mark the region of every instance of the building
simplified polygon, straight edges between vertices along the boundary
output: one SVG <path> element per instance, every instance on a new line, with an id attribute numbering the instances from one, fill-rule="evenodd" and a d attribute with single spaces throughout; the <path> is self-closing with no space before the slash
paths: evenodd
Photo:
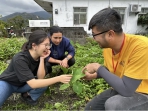
<path id="1" fill-rule="evenodd" d="M 48 12 L 53 14 L 53 20 L 51 24 L 60 26 L 61 27 L 84 27 L 84 30 L 88 32 L 88 33 L 92 33 L 89 31 L 88 30 L 88 24 L 92 16 L 99 11 L 104 8 L 109 7 L 113 8 L 118 11 L 121 15 L 122 19 L 122 23 L 123 31 L 127 33 L 133 33 L 131 34 L 140 33 L 145 33 L 146 31 L 145 29 L 146 27 L 139 26 L 137 25 L 138 15 L 148 13 L 148 0 L 106 0 L 33 0 L 38 4 L 42 7 L 42 8 Z"/>

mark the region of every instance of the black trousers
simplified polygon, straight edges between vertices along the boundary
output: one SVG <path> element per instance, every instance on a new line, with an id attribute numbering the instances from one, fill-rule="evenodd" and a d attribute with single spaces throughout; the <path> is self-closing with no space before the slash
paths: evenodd
<path id="1" fill-rule="evenodd" d="M 148 95 L 139 93 L 135 93 L 130 97 L 124 97 L 119 94 L 115 90 L 110 88 L 110 89 L 107 90 L 103 92 L 99 95 L 95 96 L 90 102 L 88 102 L 85 108 L 85 111 L 129 111 L 134 110 L 138 111 L 139 110 L 143 110 L 148 111 Z"/>
<path id="2" fill-rule="evenodd" d="M 52 72 L 52 66 L 58 65 L 60 64 L 46 62 L 46 66 L 49 74 L 50 73 Z M 75 63 L 75 58 L 74 57 L 68 60 L 68 66 L 70 67 L 74 65 Z M 66 56 L 65 54 L 65 56 L 57 60 L 63 60 Z"/>

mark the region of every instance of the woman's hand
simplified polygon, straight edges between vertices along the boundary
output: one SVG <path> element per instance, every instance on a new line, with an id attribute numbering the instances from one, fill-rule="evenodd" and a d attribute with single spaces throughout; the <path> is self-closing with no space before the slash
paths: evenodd
<path id="1" fill-rule="evenodd" d="M 46 50 L 48 51 L 44 52 L 44 55 L 39 58 L 44 59 L 46 58 L 50 55 L 51 51 L 50 50 Z"/>
<path id="2" fill-rule="evenodd" d="M 59 81 L 62 83 L 69 83 L 72 77 L 72 75 L 60 75 L 59 77 Z"/>
<path id="3" fill-rule="evenodd" d="M 62 60 L 61 65 L 62 67 L 66 68 L 70 67 L 68 65 L 68 60 L 66 58 Z"/>

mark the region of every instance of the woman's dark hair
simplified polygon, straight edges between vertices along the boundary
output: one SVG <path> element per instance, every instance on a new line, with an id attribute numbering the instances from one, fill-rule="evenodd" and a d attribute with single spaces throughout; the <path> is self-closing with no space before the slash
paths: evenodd
<path id="1" fill-rule="evenodd" d="M 52 26 L 51 28 L 50 26 L 49 32 L 51 37 L 53 34 L 54 33 L 58 33 L 58 32 L 62 33 L 63 36 L 63 32 L 62 29 L 58 26 Z"/>
<path id="2" fill-rule="evenodd" d="M 28 50 L 32 48 L 32 43 L 36 43 L 34 44 L 38 45 L 44 41 L 44 40 L 48 38 L 48 37 L 45 31 L 41 30 L 36 30 L 32 32 L 29 37 L 27 42 L 23 44 L 22 49 L 21 47 L 22 51 Z"/>
<path id="3" fill-rule="evenodd" d="M 109 8 L 106 8 L 102 10 L 95 14 L 91 19 L 89 23 L 89 27 L 88 28 L 89 30 L 93 28 L 95 26 L 96 26 L 98 31 L 104 31 L 113 30 L 118 33 L 121 33 L 123 31 L 122 28 L 122 24 L 121 17 L 119 13 L 113 9 Z"/>

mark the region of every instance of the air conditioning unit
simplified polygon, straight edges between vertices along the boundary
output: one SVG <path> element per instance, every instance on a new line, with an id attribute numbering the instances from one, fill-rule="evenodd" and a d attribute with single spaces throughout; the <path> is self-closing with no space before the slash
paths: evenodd
<path id="1" fill-rule="evenodd" d="M 135 4 L 131 4 L 130 7 L 130 12 L 141 12 L 141 5 Z"/>

